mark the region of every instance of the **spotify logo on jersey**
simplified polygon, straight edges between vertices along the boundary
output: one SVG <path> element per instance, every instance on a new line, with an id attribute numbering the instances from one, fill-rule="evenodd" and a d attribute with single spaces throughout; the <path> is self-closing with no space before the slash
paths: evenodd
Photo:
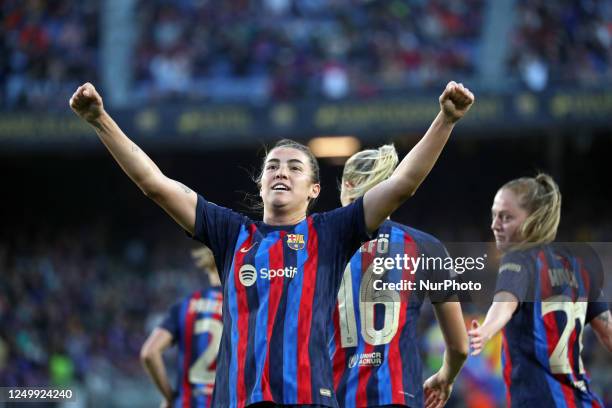
<path id="1" fill-rule="evenodd" d="M 257 278 L 257 271 L 254 266 L 249 264 L 245 264 L 240 268 L 239 273 L 239 279 L 242 284 L 247 287 L 252 286 L 255 282 Z"/>
<path id="2" fill-rule="evenodd" d="M 243 286 L 248 287 L 252 286 L 257 281 L 259 271 L 259 279 L 271 281 L 269 280 L 280 278 L 294 278 L 298 272 L 298 268 L 294 266 L 286 266 L 283 268 L 274 269 L 262 268 L 258 271 L 253 265 L 245 264 L 239 269 L 239 279 Z"/>

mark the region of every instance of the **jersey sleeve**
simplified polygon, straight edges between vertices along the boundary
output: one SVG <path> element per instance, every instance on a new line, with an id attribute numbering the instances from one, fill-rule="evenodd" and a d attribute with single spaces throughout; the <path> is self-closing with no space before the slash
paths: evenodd
<path id="1" fill-rule="evenodd" d="M 178 340 L 179 334 L 179 323 L 180 303 L 176 303 L 169 309 L 159 327 L 164 329 L 168 331 L 172 336 L 174 344 Z"/>
<path id="2" fill-rule="evenodd" d="M 586 324 L 601 314 L 609 310 L 609 306 L 608 302 L 606 302 L 604 298 L 603 293 L 601 293 L 599 298 L 594 301 L 589 301 L 587 308 L 586 317 Z"/>
<path id="3" fill-rule="evenodd" d="M 339 246 L 339 250 L 342 255 L 345 262 L 347 262 L 363 242 L 370 240 L 371 236 L 367 232 L 363 204 L 363 198 L 361 197 L 348 206 L 343 207 L 321 214 L 321 221 L 331 235 L 332 241 Z"/>
<path id="4" fill-rule="evenodd" d="M 248 222 L 248 218 L 241 215 L 229 209 L 217 205 L 204 199 L 201 195 L 198 195 L 196 211 L 195 229 L 193 238 L 203 243 L 209 247 L 213 253 L 218 271 L 222 275 L 225 269 L 225 263 L 230 259 L 241 225 Z M 219 277 L 224 283 L 224 276 Z"/>
<path id="5" fill-rule="evenodd" d="M 531 279 L 531 267 L 528 261 L 520 251 L 513 251 L 505 254 L 501 261 L 499 269 L 495 292 L 496 294 L 503 291 L 508 292 L 514 295 L 520 303 L 525 301 L 527 296 Z"/>
<path id="6" fill-rule="evenodd" d="M 589 290 L 588 293 L 588 303 L 586 315 L 586 321 L 587 323 L 605 311 L 609 310 L 608 302 L 605 299 L 603 291 L 604 279 L 604 274 L 601 260 L 595 250 L 587 244 L 579 245 L 575 245 L 578 249 L 573 250 L 578 253 L 580 258 L 580 265 L 583 282 L 588 281 Z"/>

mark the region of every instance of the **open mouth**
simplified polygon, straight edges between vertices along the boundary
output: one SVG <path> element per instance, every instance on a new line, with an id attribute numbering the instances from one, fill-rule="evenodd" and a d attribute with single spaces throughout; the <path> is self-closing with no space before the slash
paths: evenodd
<path id="1" fill-rule="evenodd" d="M 282 183 L 276 183 L 278 184 L 274 184 L 271 189 L 274 191 L 289 191 L 290 189 L 288 186 Z"/>

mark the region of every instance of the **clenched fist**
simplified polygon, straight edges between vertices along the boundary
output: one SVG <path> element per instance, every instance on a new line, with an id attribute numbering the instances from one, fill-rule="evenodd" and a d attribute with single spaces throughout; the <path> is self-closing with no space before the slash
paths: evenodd
<path id="1" fill-rule="evenodd" d="M 71 108 L 76 114 L 87 122 L 91 123 L 98 119 L 104 110 L 103 106 L 103 102 L 101 97 L 92 84 L 88 82 L 80 86 L 75 92 L 70 99 L 69 104 Z"/>
<path id="2" fill-rule="evenodd" d="M 475 99 L 473 94 L 463 84 L 452 81 L 447 84 L 447 85 L 439 100 L 440 106 L 442 111 L 448 120 L 453 123 L 461 119 L 470 108 L 474 102 Z"/>

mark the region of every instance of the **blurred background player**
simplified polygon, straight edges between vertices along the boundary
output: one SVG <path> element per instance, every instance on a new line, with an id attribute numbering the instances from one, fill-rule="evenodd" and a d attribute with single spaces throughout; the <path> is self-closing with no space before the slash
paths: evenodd
<path id="1" fill-rule="evenodd" d="M 433 236 L 387 219 L 379 228 L 377 239 L 366 243 L 354 255 L 346 268 L 338 296 L 338 304 L 334 314 L 334 334 L 330 349 L 334 371 L 334 383 L 340 407 L 406 406 L 413 407 L 424 406 L 423 386 L 425 390 L 427 408 L 443 406 L 450 396 L 453 383 L 467 357 L 468 343 L 460 302 L 446 300 L 453 294 L 440 292 L 430 294 L 434 303 L 435 313 L 443 333 L 446 346 L 442 368 L 423 384 L 417 329 L 420 309 L 424 300 L 422 292 L 417 290 L 374 290 L 373 282 L 378 279 L 387 282 L 430 280 L 436 282 L 452 278 L 452 271 L 444 270 L 434 271 L 423 268 L 417 271 L 409 267 L 388 269 L 381 273 L 374 270 L 374 258 L 394 258 L 405 254 L 415 259 L 421 255 L 445 258 L 448 254 L 444 246 Z M 341 185 L 341 203 L 345 206 L 362 196 L 371 188 L 391 176 L 398 161 L 397 153 L 393 145 L 386 145 L 376 149 L 364 150 L 352 156 L 345 165 Z"/>
<path id="2" fill-rule="evenodd" d="M 582 337 L 587 323 L 591 325 L 600 341 L 608 351 L 612 351 L 612 326 L 608 304 L 602 300 L 603 273 L 598 259 L 585 245 L 554 244 L 561 213 L 561 196 L 558 186 L 549 175 L 539 174 L 535 177 L 520 178 L 508 182 L 499 189 L 493 201 L 491 228 L 494 234 L 497 248 L 505 253 L 500 265 L 495 297 L 482 326 L 474 320 L 470 332 L 472 355 L 478 355 L 487 341 L 503 328 L 502 362 L 507 391 L 507 405 L 513 407 L 539 406 L 544 407 L 603 407 L 602 401 L 590 390 L 590 379 L 585 370 L 582 360 Z"/>
<path id="3" fill-rule="evenodd" d="M 145 369 L 164 398 L 161 407 L 189 407 L 198 408 L 211 406 L 215 377 L 217 356 L 222 332 L 222 292 L 217 270 L 212 253 L 208 247 L 204 247 L 192 250 L 192 256 L 197 266 L 207 273 L 209 286 L 188 296 L 171 307 L 163 321 L 148 337 L 141 350 L 141 360 Z M 170 385 L 162 355 L 171 345 L 178 345 L 177 376 L 175 387 Z"/>

